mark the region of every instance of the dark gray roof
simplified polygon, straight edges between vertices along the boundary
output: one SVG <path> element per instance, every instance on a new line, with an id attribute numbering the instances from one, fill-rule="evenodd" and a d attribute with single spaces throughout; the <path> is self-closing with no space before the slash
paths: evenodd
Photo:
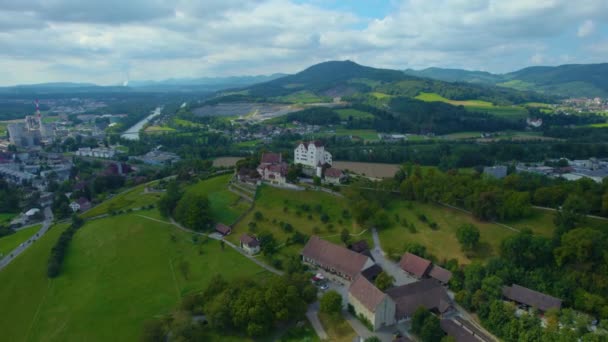
<path id="1" fill-rule="evenodd" d="M 385 292 L 396 302 L 397 306 L 396 315 L 398 319 L 410 316 L 421 306 L 429 310 L 435 310 L 441 313 L 445 312 L 452 306 L 452 302 L 443 286 L 436 279 L 423 279 L 423 280 L 409 284 L 391 288 Z"/>
<path id="2" fill-rule="evenodd" d="M 443 319 L 440 321 L 440 325 L 443 331 L 448 335 L 454 338 L 458 342 L 481 342 L 490 341 L 484 336 L 476 335 L 475 331 L 470 330 L 468 326 L 466 326 L 459 322 L 449 319 Z"/>
<path id="3" fill-rule="evenodd" d="M 543 293 L 526 288 L 516 284 L 514 284 L 510 287 L 504 286 L 502 290 L 503 296 L 516 302 L 537 308 L 542 311 L 546 311 L 553 308 L 557 309 L 561 308 L 562 301 L 559 299 Z"/>

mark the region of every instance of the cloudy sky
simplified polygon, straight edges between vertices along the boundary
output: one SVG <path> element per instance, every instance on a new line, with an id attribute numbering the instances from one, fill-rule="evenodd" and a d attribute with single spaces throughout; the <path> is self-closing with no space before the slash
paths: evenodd
<path id="1" fill-rule="evenodd" d="M 4 85 L 58 81 L 92 82 L 103 84 L 119 84 L 126 80 L 153 80 L 188 77 L 267 74 L 278 72 L 292 73 L 320 61 L 350 59 L 362 64 L 399 69 L 438 66 L 505 72 L 532 65 L 554 65 L 568 63 L 608 62 L 608 0 L 355 0 L 349 1 L 321 0 L 0 0 L 0 84 Z"/>

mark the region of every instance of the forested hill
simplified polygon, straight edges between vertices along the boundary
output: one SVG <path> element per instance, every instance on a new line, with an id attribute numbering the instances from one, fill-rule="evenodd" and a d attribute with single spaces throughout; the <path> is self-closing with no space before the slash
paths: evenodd
<path id="1" fill-rule="evenodd" d="M 600 64 L 574 64 L 551 67 L 545 66 L 528 67 L 520 70 L 505 74 L 493 74 L 486 72 L 455 69 L 430 68 L 419 70 L 408 69 L 403 72 L 408 75 L 452 82 L 466 82 L 480 84 L 494 85 L 521 90 L 532 90 L 549 94 L 568 97 L 608 97 L 608 63 Z"/>
<path id="2" fill-rule="evenodd" d="M 490 85 L 476 85 L 468 83 L 452 83 L 409 75 L 397 70 L 379 69 L 360 65 L 351 61 L 331 61 L 314 65 L 296 74 L 283 77 L 267 82 L 240 89 L 236 93 L 249 98 L 259 98 L 289 102 L 327 100 L 333 97 L 355 96 L 364 94 L 411 97 L 415 97 L 423 92 L 430 93 L 435 93 L 453 100 L 467 100 L 476 99 L 503 105 L 531 102 L 552 102 L 547 96 L 532 92 L 526 92 Z"/>

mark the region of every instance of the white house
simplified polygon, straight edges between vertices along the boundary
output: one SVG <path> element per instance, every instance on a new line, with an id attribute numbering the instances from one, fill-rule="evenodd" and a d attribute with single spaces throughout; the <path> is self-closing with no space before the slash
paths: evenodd
<path id="1" fill-rule="evenodd" d="M 322 142 L 318 141 L 311 141 L 309 142 L 302 142 L 298 145 L 294 151 L 294 163 L 299 164 L 313 168 L 327 164 L 332 165 L 332 156 L 329 152 L 325 151 L 325 148 Z"/>
<path id="2" fill-rule="evenodd" d="M 259 252 L 260 250 L 260 242 L 254 237 L 248 234 L 242 234 L 240 238 L 240 244 L 242 249 L 248 253 L 248 254 L 253 255 Z"/>

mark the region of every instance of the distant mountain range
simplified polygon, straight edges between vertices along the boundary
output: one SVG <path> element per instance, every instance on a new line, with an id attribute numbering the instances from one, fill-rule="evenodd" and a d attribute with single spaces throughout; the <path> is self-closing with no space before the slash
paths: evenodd
<path id="1" fill-rule="evenodd" d="M 260 98 L 274 101 L 295 102 L 319 102 L 333 97 L 356 96 L 363 96 L 380 98 L 401 97 L 413 98 L 423 93 L 435 93 L 448 99 L 455 100 L 481 100 L 501 105 L 509 105 L 535 101 L 546 102 L 553 102 L 550 97 L 537 93 L 500 87 L 493 84 L 455 83 L 432 79 L 418 75 L 411 75 L 398 70 L 381 69 L 360 65 L 352 61 L 330 61 L 317 64 L 293 75 L 289 75 L 269 81 L 230 91 L 224 94 L 229 95 L 233 101 L 239 98 L 260 101 Z"/>
<path id="2" fill-rule="evenodd" d="M 534 91 L 554 95 L 566 97 L 608 97 L 608 63 L 600 64 L 571 64 L 552 67 L 542 66 L 530 67 L 504 74 L 496 74 L 480 71 L 472 71 L 457 69 L 430 68 L 419 70 L 408 69 L 403 72 L 409 75 L 451 82 L 464 82 L 478 84 L 495 85 L 520 90 Z"/>

